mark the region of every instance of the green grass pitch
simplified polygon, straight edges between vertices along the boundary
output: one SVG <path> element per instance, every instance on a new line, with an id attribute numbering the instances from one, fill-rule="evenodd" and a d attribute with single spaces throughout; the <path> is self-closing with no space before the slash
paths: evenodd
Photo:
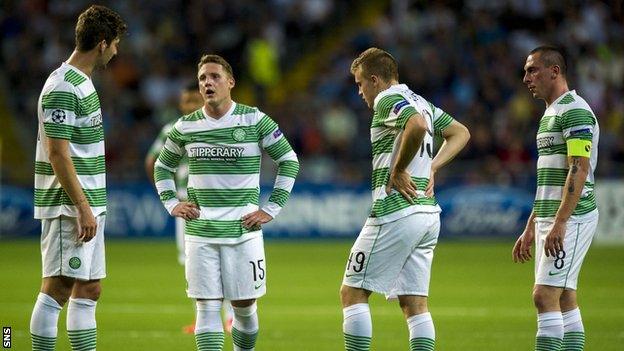
<path id="1" fill-rule="evenodd" d="M 536 324 L 531 298 L 533 264 L 512 264 L 510 257 L 511 243 L 441 241 L 436 250 L 430 294 L 430 307 L 436 327 L 437 350 L 447 351 L 458 350 L 532 350 Z M 97 308 L 98 331 L 98 350 L 194 350 L 194 338 L 181 332 L 181 327 L 193 320 L 193 304 L 185 296 L 185 281 L 182 267 L 176 263 L 174 242 L 133 240 L 127 241 L 109 240 L 107 247 L 108 278 L 103 281 L 103 293 Z M 256 350 L 286 350 L 334 351 L 343 349 L 341 308 L 337 295 L 350 243 L 343 241 L 307 241 L 268 241 L 266 245 L 268 294 L 259 301 L 260 333 Z M 579 297 L 587 335 L 586 350 L 595 351 L 621 350 L 624 343 L 624 247 L 606 247 L 594 246 L 590 250 L 581 273 Z M 40 283 L 40 255 L 37 241 L 5 241 L 0 242 L 0 326 L 12 326 L 14 350 L 30 350 L 28 327 L 31 311 Z M 373 319 L 373 350 L 408 350 L 407 330 L 397 302 L 387 302 L 378 295 L 371 300 Z M 65 330 L 65 308 L 60 317 L 57 350 L 70 350 Z M 231 338 L 227 336 L 225 350 L 231 350 Z"/>

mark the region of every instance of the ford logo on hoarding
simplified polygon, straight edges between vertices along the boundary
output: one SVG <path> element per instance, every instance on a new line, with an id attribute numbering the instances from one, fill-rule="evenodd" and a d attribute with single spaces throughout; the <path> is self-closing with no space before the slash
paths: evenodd
<path id="1" fill-rule="evenodd" d="M 442 225 L 441 236 L 497 237 L 515 237 L 520 235 L 532 210 L 534 195 L 523 189 L 488 185 L 481 186 L 465 186 L 449 188 L 435 194 L 443 210 L 441 219 Z"/>

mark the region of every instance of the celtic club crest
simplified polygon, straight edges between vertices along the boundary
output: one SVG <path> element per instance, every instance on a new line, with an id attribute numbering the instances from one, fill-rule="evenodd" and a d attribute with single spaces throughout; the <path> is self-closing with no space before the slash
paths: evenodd
<path id="1" fill-rule="evenodd" d="M 69 266 L 73 269 L 78 269 L 81 265 L 81 260 L 77 257 L 71 257 L 69 261 Z"/>
<path id="2" fill-rule="evenodd" d="M 234 140 L 238 142 L 243 142 L 241 141 L 245 140 L 246 134 L 245 130 L 242 128 L 237 128 L 232 132 L 232 136 Z"/>

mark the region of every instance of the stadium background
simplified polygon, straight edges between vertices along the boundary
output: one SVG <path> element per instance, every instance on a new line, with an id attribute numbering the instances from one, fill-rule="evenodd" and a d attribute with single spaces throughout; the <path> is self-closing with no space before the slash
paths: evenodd
<path id="1" fill-rule="evenodd" d="M 617 350 L 624 340 L 624 230 L 624 138 L 624 6 L 622 1 L 414 1 L 244 0 L 218 1 L 101 1 L 120 13 L 129 25 L 129 35 L 122 40 L 118 57 L 94 77 L 104 112 L 109 200 L 107 231 L 109 276 L 98 312 L 100 349 L 165 350 L 193 347 L 193 339 L 181 333 L 178 328 L 192 318 L 192 306 L 184 297 L 183 270 L 175 264 L 172 220 L 166 215 L 145 176 L 142 159 L 163 124 L 176 117 L 176 95 L 186 80 L 194 78 L 199 55 L 211 51 L 225 56 L 234 68 L 237 84 L 233 92 L 235 100 L 260 107 L 278 122 L 299 156 L 302 170 L 283 215 L 265 228 L 269 269 L 269 293 L 261 302 L 259 350 L 337 350 L 341 345 L 340 312 L 337 291 L 349 244 L 357 234 L 370 204 L 370 176 L 369 111 L 359 97 L 348 68 L 353 58 L 366 47 L 379 46 L 391 52 L 400 62 L 401 81 L 469 127 L 472 137 L 468 147 L 436 178 L 437 194 L 444 210 L 441 241 L 434 264 L 431 307 L 438 331 L 439 350 L 525 350 L 531 347 L 535 324 L 530 298 L 532 266 L 510 264 L 511 245 L 529 215 L 535 184 L 535 131 L 544 103 L 533 100 L 522 83 L 522 68 L 528 51 L 542 43 L 561 44 L 569 53 L 569 85 L 587 100 L 599 118 L 601 129 L 596 191 L 601 211 L 600 229 L 581 276 L 581 301 L 588 331 L 588 350 Z M 46 76 L 71 54 L 76 16 L 91 3 L 87 1 L 3 1 L 0 10 L 0 265 L 0 325 L 13 327 L 14 350 L 28 349 L 28 320 L 39 282 L 38 223 L 32 219 L 32 185 L 37 124 L 36 101 Z M 406 349 L 407 335 L 397 306 L 375 299 L 373 305 L 376 350 Z M 275 169 L 268 158 L 263 164 L 263 186 L 271 187 Z M 58 350 L 68 348 L 61 332 Z"/>

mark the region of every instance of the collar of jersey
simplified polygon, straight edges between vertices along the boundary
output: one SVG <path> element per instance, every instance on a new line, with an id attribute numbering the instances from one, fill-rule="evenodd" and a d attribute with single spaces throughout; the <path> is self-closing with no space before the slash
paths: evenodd
<path id="1" fill-rule="evenodd" d="M 387 95 L 388 95 L 396 91 L 404 90 L 409 88 L 404 84 L 396 84 L 391 86 L 385 90 L 382 91 L 375 97 L 373 106 L 376 107 L 380 99 Z"/>
<path id="2" fill-rule="evenodd" d="M 64 61 L 63 63 L 62 61 L 62 66 L 64 65 L 73 70 L 83 77 L 90 80 L 90 77 L 87 75 L 82 71 L 78 68 Z"/>
<path id="3" fill-rule="evenodd" d="M 203 115 L 206 119 L 206 120 L 211 121 L 216 123 L 220 123 L 231 115 L 235 108 L 237 104 L 236 102 L 232 100 L 232 104 L 230 108 L 223 116 L 218 119 L 213 118 L 212 116 L 208 115 L 205 109 L 205 106 L 202 106 L 201 110 Z"/>
<path id="4" fill-rule="evenodd" d="M 566 96 L 569 94 L 576 95 L 576 91 L 574 90 L 568 90 L 558 97 L 550 106 L 554 106 L 555 105 Z"/>

